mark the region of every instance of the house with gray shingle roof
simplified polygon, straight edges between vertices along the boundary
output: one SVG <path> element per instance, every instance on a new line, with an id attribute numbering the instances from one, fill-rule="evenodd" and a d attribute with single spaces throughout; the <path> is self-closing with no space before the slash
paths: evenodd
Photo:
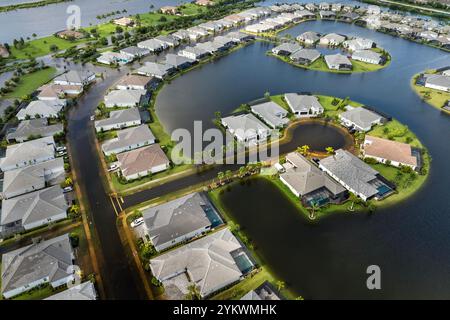
<path id="1" fill-rule="evenodd" d="M 171 35 L 160 35 L 154 38 L 156 40 L 170 47 L 175 47 L 179 45 L 179 40 L 175 37 Z"/>
<path id="2" fill-rule="evenodd" d="M 206 298 L 221 289 L 240 281 L 253 265 L 244 250 L 241 244 L 230 231 L 226 228 L 213 233 L 205 237 L 173 250 L 158 256 L 150 260 L 150 267 L 153 275 L 166 287 L 170 284 L 176 287 L 170 289 L 180 291 L 180 298 L 188 293 L 188 286 L 195 285 L 201 297 Z M 244 270 L 241 270 L 243 263 L 237 263 L 244 260 L 247 262 Z"/>
<path id="3" fill-rule="evenodd" d="M 372 198 L 381 199 L 391 194 L 393 190 L 386 183 L 384 178 L 374 169 L 356 156 L 345 150 L 339 148 L 335 154 L 323 159 L 319 161 L 319 168 L 323 170 L 338 182 L 345 188 L 359 197 L 363 200 L 366 201 Z"/>
<path id="4" fill-rule="evenodd" d="M 254 300 L 258 301 L 263 300 L 270 300 L 274 301 L 281 300 L 280 296 L 279 295 L 268 281 L 265 281 L 265 282 L 255 289 L 250 291 L 241 298 L 240 300 Z"/>
<path id="5" fill-rule="evenodd" d="M 5 298 L 10 298 L 37 287 L 44 284 L 48 283 L 54 288 L 66 284 L 74 278 L 72 270 L 73 266 L 74 256 L 73 250 L 70 243 L 69 234 L 65 234 L 58 237 L 35 243 L 6 253 L 2 255 L 2 260 L 1 277 L 2 275 L 1 287 L 2 293 Z"/>
<path id="6" fill-rule="evenodd" d="M 139 126 L 121 130 L 117 132 L 117 137 L 109 140 L 103 143 L 101 147 L 103 152 L 106 156 L 132 150 L 155 143 L 155 137 L 147 125 L 144 124 Z"/>
<path id="7" fill-rule="evenodd" d="M 166 56 L 165 60 L 165 64 L 173 67 L 177 69 L 184 69 L 188 68 L 193 65 L 196 61 L 197 60 L 178 55 L 169 53 Z"/>
<path id="8" fill-rule="evenodd" d="M 95 121 L 95 128 L 97 132 L 112 130 L 117 129 L 121 129 L 138 125 L 140 125 L 142 122 L 141 116 L 138 108 L 131 108 L 127 109 L 113 111 L 110 112 L 109 118 L 99 120 Z"/>
<path id="9" fill-rule="evenodd" d="M 378 65 L 383 63 L 384 59 L 381 54 L 378 53 L 371 50 L 357 50 L 352 53 L 352 59 L 355 60 L 365 62 L 365 63 L 376 64 Z"/>
<path id="10" fill-rule="evenodd" d="M 324 112 L 324 108 L 320 103 L 317 97 L 310 95 L 300 95 L 296 93 L 287 93 L 283 96 L 285 100 L 292 112 L 297 118 L 306 117 L 313 117 L 321 114 Z"/>
<path id="11" fill-rule="evenodd" d="M 386 120 L 384 117 L 374 112 L 362 107 L 352 108 L 354 107 L 347 106 L 347 110 L 339 115 L 340 120 L 342 124 L 348 128 L 366 132 L 370 130 L 375 125 L 379 124 L 383 124 Z"/>
<path id="12" fill-rule="evenodd" d="M 227 38 L 228 37 L 236 43 L 239 43 L 251 41 L 255 39 L 256 38 L 252 35 L 247 34 L 242 32 L 231 32 L 227 34 Z"/>
<path id="13" fill-rule="evenodd" d="M 140 105 L 142 97 L 148 92 L 145 90 L 111 90 L 104 98 L 104 103 L 107 108 L 122 107 L 135 107 Z"/>
<path id="14" fill-rule="evenodd" d="M 319 13 L 320 18 L 323 19 L 335 19 L 336 17 L 336 13 L 332 11 L 326 10 L 321 10 Z"/>
<path id="15" fill-rule="evenodd" d="M 272 101 L 267 102 L 251 106 L 252 112 L 262 118 L 264 122 L 274 129 L 283 127 L 287 125 L 289 121 L 286 117 L 288 113 L 286 110 L 276 103 Z"/>
<path id="16" fill-rule="evenodd" d="M 97 300 L 97 293 L 94 284 L 90 281 L 88 281 L 69 288 L 63 291 L 53 295 L 45 299 L 46 300 L 70 301 L 78 301 L 93 300 Z"/>
<path id="17" fill-rule="evenodd" d="M 310 206 L 314 204 L 321 206 L 331 202 L 332 203 L 339 203 L 345 200 L 348 194 L 345 188 L 335 181 L 300 154 L 296 152 L 291 152 L 286 157 L 285 172 L 280 175 L 280 179 L 295 195 L 301 199 L 302 203 L 306 206 Z"/>
<path id="18" fill-rule="evenodd" d="M 209 55 L 209 52 L 204 49 L 197 46 L 189 46 L 191 47 L 187 47 L 180 51 L 178 53 L 179 56 L 184 57 L 195 60 L 199 60 Z"/>
<path id="19" fill-rule="evenodd" d="M 152 207 L 142 210 L 146 232 L 149 236 L 150 240 L 157 251 L 162 251 L 185 241 L 188 241 L 206 232 L 211 229 L 212 224 L 208 216 L 210 212 L 215 210 L 205 195 L 198 193 L 192 193 L 177 199 Z"/>
<path id="20" fill-rule="evenodd" d="M 50 160 L 55 158 L 55 143 L 53 137 L 46 137 L 37 139 L 13 145 L 7 146 L 5 157 L 0 158 L 0 168 L 3 172 L 28 166 Z"/>
<path id="21" fill-rule="evenodd" d="M 303 33 L 296 38 L 297 40 L 306 44 L 307 45 L 313 45 L 318 41 L 320 40 L 320 34 L 316 32 L 310 31 L 308 31 Z"/>
<path id="22" fill-rule="evenodd" d="M 344 42 L 346 39 L 346 37 L 342 35 L 334 33 L 330 33 L 320 38 L 319 44 L 320 43 L 321 45 L 330 46 L 337 46 Z"/>
<path id="23" fill-rule="evenodd" d="M 58 185 L 8 199 L 2 201 L 2 207 L 0 223 L 3 228 L 14 227 L 18 225 L 22 226 L 26 230 L 30 230 L 34 228 L 49 224 L 49 223 L 67 218 L 67 213 L 68 205 L 65 199 L 64 194 L 60 186 Z"/>
<path id="24" fill-rule="evenodd" d="M 155 39 L 150 39 L 137 43 L 137 47 L 149 50 L 150 52 L 155 53 L 160 52 L 168 48 L 168 45 L 162 42 Z"/>
<path id="25" fill-rule="evenodd" d="M 321 57 L 321 55 L 319 51 L 315 49 L 301 49 L 297 51 L 290 55 L 290 59 L 295 62 L 299 64 L 305 65 L 309 65 L 311 64 Z"/>
<path id="26" fill-rule="evenodd" d="M 324 59 L 329 69 L 334 70 L 352 70 L 353 67 L 351 61 L 345 56 L 341 54 L 334 54 L 332 55 L 326 55 L 325 54 Z"/>
<path id="27" fill-rule="evenodd" d="M 121 54 L 129 56 L 131 59 L 135 59 L 143 57 L 150 54 L 150 50 L 149 50 L 145 48 L 140 48 L 136 46 L 131 46 L 121 49 L 120 52 Z"/>
<path id="28" fill-rule="evenodd" d="M 65 180 L 64 162 L 63 158 L 57 158 L 26 167 L 4 172 L 4 176 L 2 190 L 2 195 L 3 199 L 7 199 L 31 192 L 45 188 L 46 186 L 50 186 L 58 184 Z"/>
<path id="29" fill-rule="evenodd" d="M 448 92 L 450 92 L 450 76 L 441 74 L 424 74 L 423 77 L 425 81 L 424 80 L 424 85 L 425 87 L 437 90 Z"/>
<path id="30" fill-rule="evenodd" d="M 60 85 L 69 85 L 82 86 L 86 86 L 91 83 L 95 80 L 95 73 L 92 72 L 88 70 L 76 71 L 78 70 L 71 70 L 58 76 L 53 79 L 53 83 Z"/>
<path id="31" fill-rule="evenodd" d="M 43 118 L 58 118 L 60 113 L 66 105 L 66 100 L 57 99 L 53 100 L 36 100 L 32 101 L 24 108 L 19 111 L 16 116 L 20 120 L 24 120 L 27 118 L 33 119 L 38 117 Z"/>
<path id="32" fill-rule="evenodd" d="M 175 71 L 175 67 L 169 65 L 152 62 L 146 62 L 144 65 L 136 70 L 136 73 L 143 75 L 157 77 L 155 78 L 163 79 L 165 78 Z"/>
<path id="33" fill-rule="evenodd" d="M 222 124 L 239 142 L 251 145 L 266 141 L 271 134 L 270 128 L 263 123 L 252 114 L 242 114 L 240 115 L 231 116 L 220 119 Z"/>
<path id="34" fill-rule="evenodd" d="M 375 47 L 376 45 L 372 40 L 364 38 L 356 38 L 348 40 L 347 40 L 342 43 L 343 47 L 344 47 L 351 51 L 364 50 L 370 49 Z"/>
<path id="35" fill-rule="evenodd" d="M 286 42 L 279 45 L 272 49 L 272 53 L 278 55 L 284 56 L 288 56 L 303 48 L 299 44 L 295 43 Z"/>
<path id="36" fill-rule="evenodd" d="M 40 118 L 36 119 L 25 120 L 21 121 L 16 129 L 12 133 L 7 134 L 6 139 L 10 142 L 16 141 L 17 142 L 23 142 L 29 140 L 30 137 L 48 137 L 63 132 L 63 124 L 59 123 L 51 125 L 48 125 L 48 120 L 45 118 Z"/>

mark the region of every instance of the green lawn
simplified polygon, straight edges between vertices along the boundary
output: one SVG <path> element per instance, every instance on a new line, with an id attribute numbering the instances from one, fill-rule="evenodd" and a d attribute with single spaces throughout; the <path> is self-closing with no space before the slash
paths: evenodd
<path id="1" fill-rule="evenodd" d="M 409 130 L 407 126 L 402 124 L 398 120 L 393 119 L 393 120 L 381 126 L 376 126 L 370 131 L 366 134 L 382 138 L 394 140 L 399 142 L 411 144 L 413 146 L 422 148 L 423 146 L 414 133 Z"/>
<path id="2" fill-rule="evenodd" d="M 177 17 L 173 15 L 163 14 L 156 12 L 151 12 L 147 13 L 139 14 L 142 26 L 154 26 L 166 23 L 175 20 Z M 161 21 L 161 18 L 165 17 L 166 21 Z"/>
<path id="3" fill-rule="evenodd" d="M 88 39 L 83 39 L 76 41 L 70 41 L 59 38 L 55 36 L 50 36 L 41 38 L 25 42 L 25 44 L 23 48 L 18 49 L 11 46 L 11 54 L 13 58 L 18 59 L 24 59 L 35 58 L 47 55 L 51 53 L 50 46 L 55 45 L 58 47 L 58 50 L 65 50 L 69 48 L 77 45 L 86 41 Z"/>
<path id="4" fill-rule="evenodd" d="M 442 108 L 449 99 L 450 101 L 450 92 L 445 92 L 438 90 L 427 88 L 422 86 L 416 85 L 416 80 L 419 75 L 415 75 L 411 81 L 411 86 L 417 95 L 421 97 L 423 101 L 436 108 L 445 112 L 450 112 L 446 110 L 442 109 Z M 435 69 L 429 72 L 434 74 Z"/>
<path id="5" fill-rule="evenodd" d="M 201 13 L 206 10 L 205 9 L 204 7 L 197 5 L 193 3 L 186 3 L 180 6 L 179 6 L 181 14 L 185 15 L 186 16 L 196 15 Z"/>
<path id="6" fill-rule="evenodd" d="M 56 73 L 56 69 L 52 67 L 51 68 L 47 68 L 37 71 L 33 73 L 27 74 L 21 77 L 18 86 L 11 92 L 4 96 L 7 98 L 21 98 L 26 95 L 33 93 L 36 89 L 50 81 L 54 77 Z"/>

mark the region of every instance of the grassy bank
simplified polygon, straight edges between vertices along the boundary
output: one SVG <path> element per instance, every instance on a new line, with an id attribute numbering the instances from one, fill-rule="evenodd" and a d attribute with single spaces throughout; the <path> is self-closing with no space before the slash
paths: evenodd
<path id="1" fill-rule="evenodd" d="M 26 2 L 24 1 L 23 3 L 15 4 L 10 5 L 0 6 L 0 12 L 4 12 L 22 9 L 26 9 L 45 6 L 47 5 L 59 3 L 73 1 L 71 0 L 42 0 L 44 1 Z"/>
<path id="2" fill-rule="evenodd" d="M 446 102 L 450 100 L 450 92 L 446 92 L 429 88 L 422 86 L 417 85 L 416 82 L 420 75 L 416 74 L 411 81 L 411 86 L 415 93 L 421 97 L 421 99 L 430 105 L 444 112 L 450 113 L 450 111 L 443 109 L 443 107 L 446 103 Z M 435 73 L 435 70 L 426 71 L 430 73 Z"/>
<path id="3" fill-rule="evenodd" d="M 5 95 L 5 98 L 17 98 L 19 99 L 27 95 L 31 94 L 37 89 L 51 80 L 56 74 L 56 69 L 52 67 L 51 68 L 47 68 L 39 70 L 35 72 L 21 76 L 18 85 L 14 89 L 14 90 Z"/>

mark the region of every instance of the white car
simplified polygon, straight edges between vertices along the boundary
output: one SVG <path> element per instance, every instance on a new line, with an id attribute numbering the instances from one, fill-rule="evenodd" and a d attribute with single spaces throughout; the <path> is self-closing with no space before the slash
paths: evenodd
<path id="1" fill-rule="evenodd" d="M 90 118 L 91 121 L 94 121 L 95 119 L 95 115 L 92 115 Z"/>
<path id="2" fill-rule="evenodd" d="M 114 171 L 120 167 L 116 164 L 113 164 L 109 167 L 108 171 Z"/>
<path id="3" fill-rule="evenodd" d="M 58 146 L 57 148 L 56 146 L 56 151 L 59 152 L 61 152 L 66 151 L 66 147 L 64 146 Z"/>
<path id="4" fill-rule="evenodd" d="M 67 155 L 67 152 L 65 151 L 60 151 L 56 153 L 57 157 L 61 157 Z"/>
<path id="5" fill-rule="evenodd" d="M 63 188 L 63 193 L 67 193 L 73 191 L 73 188 L 70 186 Z"/>
<path id="6" fill-rule="evenodd" d="M 134 228 L 144 223 L 144 221 L 143 217 L 141 217 L 136 219 L 132 222 L 130 223 L 132 224 L 130 224 L 132 228 Z"/>

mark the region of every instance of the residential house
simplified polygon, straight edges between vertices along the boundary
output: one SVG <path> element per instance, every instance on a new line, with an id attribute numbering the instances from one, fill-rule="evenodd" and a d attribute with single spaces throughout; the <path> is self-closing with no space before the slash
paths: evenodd
<path id="1" fill-rule="evenodd" d="M 61 100 L 36 100 L 32 101 L 24 108 L 19 111 L 16 116 L 19 120 L 24 120 L 28 118 L 30 119 L 39 118 L 59 118 L 60 113 L 66 105 L 66 100 Z"/>
<path id="2" fill-rule="evenodd" d="M 302 203 L 306 206 L 311 206 L 316 205 L 321 206 L 330 203 L 339 203 L 347 199 L 348 193 L 340 184 L 335 181 L 300 154 L 297 152 L 291 152 L 286 157 L 286 162 L 283 166 L 286 171 L 280 174 L 280 181 L 290 189 L 295 196 L 301 199 Z"/>
<path id="3" fill-rule="evenodd" d="M 58 100 L 62 100 L 66 98 L 66 96 L 76 96 L 80 95 L 83 91 L 83 86 L 79 85 L 59 85 L 53 83 L 45 84 L 38 89 L 39 93 L 37 96 L 38 100 L 48 100 L 53 101 Z"/>
<path id="4" fill-rule="evenodd" d="M 364 132 L 370 131 L 374 125 L 381 124 L 385 123 L 386 119 L 382 116 L 374 112 L 362 107 L 352 108 L 354 107 L 347 106 L 347 110 L 339 115 L 340 120 L 342 124 L 348 128 L 353 129 Z"/>
<path id="5" fill-rule="evenodd" d="M 327 20 L 331 20 L 336 18 L 336 13 L 332 11 L 325 10 L 321 10 L 320 12 L 319 10 L 319 15 L 321 19 Z"/>
<path id="6" fill-rule="evenodd" d="M 115 19 L 113 21 L 114 24 L 124 27 L 133 26 L 134 24 L 134 20 L 132 18 L 126 17 L 123 17 Z"/>
<path id="7" fill-rule="evenodd" d="M 371 50 L 357 50 L 352 53 L 352 59 L 354 60 L 361 61 L 366 63 L 375 64 L 379 65 L 384 63 L 385 61 L 384 57 L 380 54 Z"/>
<path id="8" fill-rule="evenodd" d="M 10 54 L 7 48 L 5 47 L 1 44 L 0 45 L 0 56 L 1 58 L 5 58 L 5 59 L 9 57 L 10 55 Z"/>
<path id="9" fill-rule="evenodd" d="M 346 39 L 346 36 L 340 35 L 335 33 L 331 33 L 322 37 L 319 42 L 321 45 L 328 46 L 338 46 L 343 43 Z"/>
<path id="10" fill-rule="evenodd" d="M 316 19 L 316 15 L 312 12 L 309 10 L 300 10 L 293 13 L 302 20 L 307 20 Z"/>
<path id="11" fill-rule="evenodd" d="M 321 57 L 321 55 L 319 51 L 315 49 L 302 49 L 297 51 L 290 55 L 290 59 L 295 62 L 299 64 L 305 65 L 309 65 L 311 64 Z"/>
<path id="12" fill-rule="evenodd" d="M 321 2 L 320 4 L 319 2 L 319 9 L 322 10 L 329 10 L 331 9 L 331 5 L 329 3 L 325 2 Z"/>
<path id="13" fill-rule="evenodd" d="M 3 200 L 15 197 L 42 189 L 48 186 L 56 185 L 64 181 L 65 177 L 64 162 L 63 158 L 58 158 L 46 161 L 33 165 L 12 170 L 4 172 L 2 195 Z"/>
<path id="14" fill-rule="evenodd" d="M 150 54 L 150 50 L 149 50 L 145 48 L 140 48 L 136 46 L 131 46 L 120 50 L 120 54 L 129 56 L 132 59 L 138 59 L 142 57 L 146 56 Z"/>
<path id="15" fill-rule="evenodd" d="M 121 153 L 117 155 L 119 165 L 121 174 L 126 180 L 132 180 L 160 172 L 166 170 L 170 167 L 170 162 L 164 152 L 157 143 L 151 145 L 130 151 Z"/>
<path id="16" fill-rule="evenodd" d="M 425 74 L 423 75 L 424 81 L 424 86 L 428 88 L 429 88 L 446 92 L 450 92 L 450 76 L 441 74 Z"/>
<path id="17" fill-rule="evenodd" d="M 240 43 L 247 42 L 254 40 L 256 38 L 252 35 L 251 35 L 241 32 L 231 32 L 227 34 L 228 39 L 229 38 L 236 43 Z"/>
<path id="18" fill-rule="evenodd" d="M 174 297 L 180 299 L 188 293 L 190 285 L 194 285 L 197 289 L 201 298 L 207 297 L 218 291 L 239 281 L 252 269 L 253 265 L 244 250 L 241 244 L 230 231 L 226 228 L 213 233 L 205 237 L 173 250 L 158 256 L 150 260 L 150 268 L 154 277 L 167 286 L 176 287 L 172 289 L 178 291 L 181 296 Z"/>
<path id="19" fill-rule="evenodd" d="M 297 118 L 318 116 L 324 112 L 324 108 L 320 103 L 317 97 L 310 95 L 300 95 L 296 93 L 287 93 L 283 96 L 285 100 L 292 112 Z"/>
<path id="20" fill-rule="evenodd" d="M 303 33 L 296 38 L 298 41 L 302 42 L 306 45 L 313 45 L 318 41 L 320 40 L 320 34 L 316 32 L 308 31 Z"/>
<path id="21" fill-rule="evenodd" d="M 213 41 L 214 42 L 219 44 L 227 48 L 230 48 L 234 46 L 235 44 L 235 43 L 228 35 L 226 36 L 216 36 Z"/>
<path id="22" fill-rule="evenodd" d="M 160 35 L 154 38 L 156 40 L 160 42 L 164 45 L 170 47 L 175 47 L 179 45 L 179 40 L 175 37 L 171 35 Z"/>
<path id="23" fill-rule="evenodd" d="M 174 67 L 174 68 L 182 70 L 182 69 L 186 69 L 193 65 L 196 61 L 197 60 L 178 55 L 170 53 L 169 52 L 166 56 L 165 62 L 164 62 L 166 65 Z"/>
<path id="24" fill-rule="evenodd" d="M 14 131 L 7 134 L 6 138 L 8 142 L 25 142 L 31 138 L 38 137 L 49 137 L 53 136 L 57 134 L 63 133 L 64 129 L 62 123 L 57 123 L 52 125 L 48 125 L 48 120 L 45 118 L 37 118 L 39 119 L 24 120 L 20 122 L 18 126 Z"/>
<path id="25" fill-rule="evenodd" d="M 127 64 L 133 61 L 134 59 L 133 57 L 128 54 L 115 52 L 108 51 L 100 54 L 100 56 L 95 60 L 99 63 L 106 64 L 106 65 L 117 64 L 122 65 Z"/>
<path id="26" fill-rule="evenodd" d="M 155 137 L 147 125 L 143 123 L 143 125 L 128 128 L 117 132 L 117 137 L 109 140 L 103 143 L 101 147 L 103 152 L 106 156 L 132 150 L 148 145 L 155 143 Z"/>
<path id="27" fill-rule="evenodd" d="M 302 48 L 299 44 L 286 42 L 279 45 L 272 49 L 272 53 L 278 55 L 284 56 L 288 56 L 296 52 Z"/>
<path id="28" fill-rule="evenodd" d="M 346 150 L 339 149 L 332 155 L 319 161 L 319 167 L 337 181 L 345 188 L 365 201 L 369 200 L 373 198 L 379 200 L 387 196 L 393 192 L 392 187 L 387 183 L 386 179 L 379 174 L 379 172 L 374 169 L 363 161 Z"/>
<path id="29" fill-rule="evenodd" d="M 278 128 L 285 127 L 290 120 L 286 118 L 288 114 L 286 110 L 276 103 L 271 101 L 251 106 L 252 112 L 258 116 L 267 124 L 272 128 Z"/>
<path id="30" fill-rule="evenodd" d="M 329 69 L 334 70 L 352 70 L 353 67 L 351 61 L 345 56 L 341 54 L 334 54 L 332 55 L 325 55 L 324 58 L 327 65 Z"/>
<path id="31" fill-rule="evenodd" d="M 372 158 L 382 163 L 388 163 L 393 166 L 399 167 L 402 166 L 406 166 L 410 167 L 414 170 L 418 168 L 420 153 L 419 151 L 408 144 L 368 135 L 366 135 L 365 140 L 361 147 L 362 153 L 364 158 Z"/>
<path id="32" fill-rule="evenodd" d="M 95 128 L 97 132 L 106 131 L 117 129 L 121 129 L 134 126 L 140 125 L 142 122 L 141 116 L 138 108 L 133 107 L 127 109 L 119 110 L 110 112 L 109 118 L 99 120 L 95 121 Z"/>
<path id="33" fill-rule="evenodd" d="M 339 14 L 339 15 L 338 19 L 341 21 L 351 23 L 357 20 L 360 16 L 358 13 L 354 12 L 346 12 Z"/>
<path id="34" fill-rule="evenodd" d="M 90 84 L 95 81 L 95 73 L 92 72 L 88 70 L 79 71 L 73 70 L 71 70 L 58 76 L 53 79 L 53 82 L 58 85 L 82 86 L 86 86 Z"/>
<path id="35" fill-rule="evenodd" d="M 61 292 L 55 294 L 45 299 L 46 300 L 69 301 L 88 301 L 97 300 L 97 294 L 94 283 L 90 281 L 85 282 L 74 286 L 72 286 L 65 290 Z"/>
<path id="36" fill-rule="evenodd" d="M 357 38 L 353 39 L 347 40 L 342 43 L 343 47 L 344 47 L 351 51 L 363 50 L 370 49 L 376 47 L 376 44 L 372 40 L 363 38 Z"/>
<path id="37" fill-rule="evenodd" d="M 261 142 L 265 142 L 271 134 L 271 129 L 259 120 L 252 114 L 242 114 L 226 117 L 221 119 L 222 124 L 239 142 L 251 145 L 252 144 L 257 144 Z"/>
<path id="38" fill-rule="evenodd" d="M 192 46 L 194 47 L 187 47 L 180 51 L 178 53 L 179 56 L 194 60 L 200 60 L 209 55 L 209 52 L 197 46 Z"/>
<path id="39" fill-rule="evenodd" d="M 156 250 L 160 252 L 176 245 L 182 242 L 190 240 L 203 234 L 211 229 L 212 225 L 209 216 L 215 210 L 210 202 L 204 194 L 196 193 L 192 193 L 179 198 L 141 211 L 144 219 L 145 231 Z"/>
<path id="40" fill-rule="evenodd" d="M 4 157 L 0 159 L 0 168 L 3 172 L 28 166 L 50 160 L 55 158 L 55 143 L 53 137 L 45 137 L 25 142 L 12 145 L 10 145 L 6 148 L 6 153 Z"/>
<path id="41" fill-rule="evenodd" d="M 273 287 L 268 281 L 265 281 L 265 282 L 255 289 L 250 291 L 246 294 L 239 300 L 243 301 L 254 300 L 258 301 L 262 300 L 275 301 L 281 300 L 281 298 L 274 288 Z"/>
<path id="42" fill-rule="evenodd" d="M 178 8 L 175 6 L 164 6 L 159 9 L 162 12 L 160 13 L 167 14 L 176 15 L 178 12 Z"/>
<path id="43" fill-rule="evenodd" d="M 104 98 L 104 103 L 107 108 L 120 107 L 135 107 L 140 105 L 142 96 L 147 94 L 147 90 L 111 90 Z"/>
<path id="44" fill-rule="evenodd" d="M 159 82 L 159 80 L 153 77 L 151 77 L 140 75 L 134 75 L 130 74 L 132 75 L 126 75 L 119 79 L 119 80 L 116 84 L 116 89 L 119 90 L 141 90 L 146 91 L 147 89 L 156 87 Z"/>
<path id="45" fill-rule="evenodd" d="M 169 65 L 152 62 L 147 62 L 135 72 L 139 74 L 148 76 L 152 76 L 160 79 L 164 79 L 175 71 L 175 70 L 176 69 Z"/>
<path id="46" fill-rule="evenodd" d="M 85 34 L 76 30 L 64 30 L 59 32 L 58 33 L 57 31 L 56 36 L 62 39 L 69 40 L 77 40 L 81 39 L 85 37 Z"/>
<path id="47" fill-rule="evenodd" d="M 189 40 L 190 36 L 190 33 L 186 30 L 179 30 L 170 35 L 172 35 L 180 41 L 182 41 Z"/>
<path id="48" fill-rule="evenodd" d="M 148 50 L 152 53 L 157 53 L 162 51 L 168 48 L 168 46 L 167 44 L 162 42 L 155 39 L 149 39 L 138 43 L 137 45 L 139 48 L 143 48 Z"/>
<path id="49" fill-rule="evenodd" d="M 185 29 L 189 32 L 191 40 L 197 40 L 198 38 L 205 37 L 209 35 L 209 32 L 201 27 L 195 26 L 187 29 Z"/>
<path id="50" fill-rule="evenodd" d="M 195 3 L 196 4 L 202 6 L 210 6 L 214 5 L 214 1 L 210 0 L 196 0 Z"/>
<path id="51" fill-rule="evenodd" d="M 69 270 L 73 269 L 74 255 L 68 233 L 60 236 L 47 240 L 34 243 L 6 253 L 2 257 L 2 264 L 1 273 L 2 277 L 1 286 L 3 297 L 8 299 L 42 285 L 49 283 L 51 287 L 56 288 L 66 284 L 74 279 L 73 272 Z"/>
<path id="52" fill-rule="evenodd" d="M 24 228 L 24 230 L 30 230 L 57 221 L 67 218 L 67 211 L 69 207 L 65 199 L 64 194 L 60 186 L 58 185 L 7 199 L 2 201 L 2 210 L 0 216 L 0 222 L 2 229 L 4 228 L 20 226 Z"/>

